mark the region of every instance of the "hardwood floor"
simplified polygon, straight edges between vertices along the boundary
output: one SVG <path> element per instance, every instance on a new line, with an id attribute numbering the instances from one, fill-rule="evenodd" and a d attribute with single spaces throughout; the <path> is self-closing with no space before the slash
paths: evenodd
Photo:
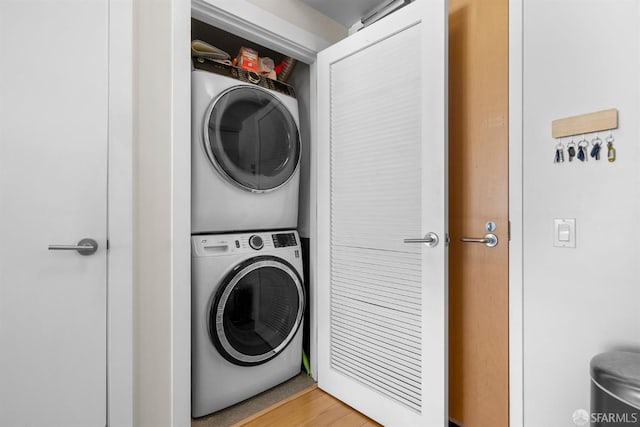
<path id="1" fill-rule="evenodd" d="M 375 422 L 319 389 L 315 385 L 294 395 L 287 399 L 236 424 L 231 427 L 265 427 L 269 426 L 286 427 L 296 427 L 307 426 L 312 427 L 331 426 L 350 427 L 381 426 Z"/>

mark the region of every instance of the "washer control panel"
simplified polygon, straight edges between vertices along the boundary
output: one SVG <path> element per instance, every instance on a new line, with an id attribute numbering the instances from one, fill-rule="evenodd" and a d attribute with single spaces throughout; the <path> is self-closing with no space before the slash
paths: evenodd
<path id="1" fill-rule="evenodd" d="M 194 257 L 203 256 L 216 256 L 245 253 L 255 253 L 259 251 L 263 253 L 276 250 L 286 251 L 299 249 L 299 240 L 297 232 L 294 229 L 289 231 L 275 232 L 257 232 L 238 234 L 196 235 L 192 236 L 192 254 Z"/>

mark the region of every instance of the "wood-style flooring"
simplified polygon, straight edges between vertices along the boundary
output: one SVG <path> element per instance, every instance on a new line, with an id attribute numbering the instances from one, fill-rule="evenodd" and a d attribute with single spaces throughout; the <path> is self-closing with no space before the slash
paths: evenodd
<path id="1" fill-rule="evenodd" d="M 352 408 L 324 392 L 314 385 L 234 425 L 233 427 L 300 427 L 304 426 L 313 427 L 331 426 L 350 427 L 371 427 L 380 425 Z"/>

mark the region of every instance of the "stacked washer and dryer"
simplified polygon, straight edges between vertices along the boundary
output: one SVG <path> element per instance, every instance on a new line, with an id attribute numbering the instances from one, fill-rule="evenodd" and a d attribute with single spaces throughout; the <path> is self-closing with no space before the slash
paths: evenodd
<path id="1" fill-rule="evenodd" d="M 239 402 L 287 380 L 300 372 L 302 347 L 302 326 L 305 301 L 300 241 L 297 233 L 300 150 L 298 104 L 290 87 L 261 79 L 258 75 L 233 67 L 216 64 L 212 70 L 192 70 L 192 417 L 201 417 Z"/>

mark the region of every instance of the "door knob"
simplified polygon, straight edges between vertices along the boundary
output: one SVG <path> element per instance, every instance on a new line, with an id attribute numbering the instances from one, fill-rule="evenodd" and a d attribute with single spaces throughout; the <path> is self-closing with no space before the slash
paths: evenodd
<path id="1" fill-rule="evenodd" d="M 472 243 L 481 243 L 488 247 L 495 247 L 498 243 L 498 239 L 496 235 L 491 233 L 487 233 L 484 237 L 479 238 L 467 237 L 461 237 L 460 240 L 461 242 Z"/>
<path id="2" fill-rule="evenodd" d="M 97 250 L 99 245 L 94 239 L 84 238 L 77 243 L 77 245 L 49 245 L 47 250 L 75 250 L 80 254 L 84 256 L 90 255 L 94 254 Z"/>
<path id="3" fill-rule="evenodd" d="M 408 238 L 404 239 L 404 243 L 423 243 L 427 246 L 431 248 L 432 248 L 438 245 L 439 241 L 439 239 L 436 233 L 430 232 L 429 232 L 422 238 Z"/>

